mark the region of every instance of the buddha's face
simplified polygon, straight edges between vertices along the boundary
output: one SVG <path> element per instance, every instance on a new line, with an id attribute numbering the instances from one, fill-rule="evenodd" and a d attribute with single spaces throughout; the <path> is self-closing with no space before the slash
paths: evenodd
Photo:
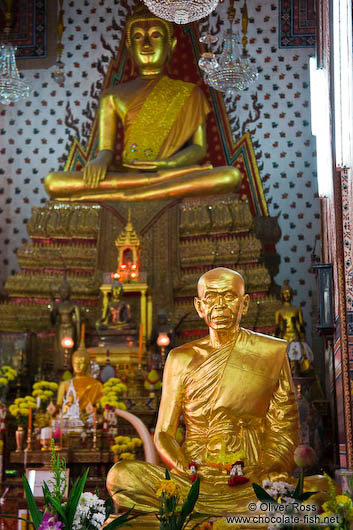
<path id="1" fill-rule="evenodd" d="M 72 358 L 72 362 L 74 373 L 77 375 L 82 375 L 86 373 L 88 366 L 87 360 L 85 356 L 79 355 L 74 355 Z"/>
<path id="2" fill-rule="evenodd" d="M 121 287 L 112 287 L 112 296 L 113 300 L 118 301 L 121 293 Z"/>
<path id="3" fill-rule="evenodd" d="M 67 300 L 69 299 L 71 294 L 69 286 L 65 285 L 61 285 L 59 288 L 59 295 L 62 300 Z"/>
<path id="4" fill-rule="evenodd" d="M 290 288 L 285 288 L 287 289 L 282 290 L 282 300 L 285 302 L 290 302 L 292 298 L 292 293 Z"/>
<path id="5" fill-rule="evenodd" d="M 133 60 L 139 70 L 150 70 L 162 69 L 167 61 L 169 55 L 172 51 L 165 25 L 157 19 L 145 20 L 133 22 L 131 29 L 131 43 L 130 52 Z"/>
<path id="6" fill-rule="evenodd" d="M 220 331 L 238 329 L 241 318 L 247 312 L 249 301 L 249 296 L 244 293 L 244 282 L 240 276 L 229 273 L 215 273 L 211 270 L 210 273 L 204 275 L 199 283 L 198 290 L 199 297 L 195 299 L 195 307 L 200 317 L 204 319 L 206 323 L 211 329 Z"/>

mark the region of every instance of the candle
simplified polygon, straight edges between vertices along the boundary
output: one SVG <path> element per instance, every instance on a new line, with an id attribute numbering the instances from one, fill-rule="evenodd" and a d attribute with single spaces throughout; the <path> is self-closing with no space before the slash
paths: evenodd
<path id="1" fill-rule="evenodd" d="M 81 328 L 81 342 L 83 342 L 85 337 L 85 323 L 82 323 Z"/>
<path id="2" fill-rule="evenodd" d="M 60 418 L 60 449 L 62 449 L 63 445 L 63 420 L 62 413 L 61 411 Z"/>
<path id="3" fill-rule="evenodd" d="M 93 450 L 96 450 L 96 446 L 97 438 L 96 433 L 97 435 L 97 409 L 98 408 L 94 407 L 93 414 Z"/>
<path id="4" fill-rule="evenodd" d="M 32 427 L 32 408 L 29 408 L 28 421 L 28 435 L 30 434 Z"/>
<path id="5" fill-rule="evenodd" d="M 139 330 L 139 343 L 138 358 L 138 362 L 140 365 L 142 361 L 143 347 L 143 327 L 142 323 L 140 323 Z"/>

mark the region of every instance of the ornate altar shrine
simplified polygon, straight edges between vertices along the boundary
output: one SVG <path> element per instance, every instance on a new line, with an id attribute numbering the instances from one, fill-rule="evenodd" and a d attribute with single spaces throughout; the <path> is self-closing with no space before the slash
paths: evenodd
<path id="1" fill-rule="evenodd" d="M 234 397 L 223 395 L 229 415 L 214 422 L 209 430 L 201 424 L 201 445 L 191 439 L 189 452 L 192 464 L 213 468 L 215 480 L 224 480 L 230 463 L 214 461 L 220 449 L 220 438 L 225 436 L 236 456 L 238 447 L 235 432 L 245 433 L 248 446 L 255 445 L 254 454 L 246 455 L 254 466 L 260 448 L 260 434 L 274 430 L 265 443 L 269 462 L 276 461 L 271 447 L 285 414 L 265 411 L 265 404 L 286 399 L 293 424 L 283 452 L 282 472 L 296 440 L 295 424 L 296 404 L 290 389 L 290 375 L 286 365 L 285 343 L 255 332 L 274 332 L 274 314 L 281 304 L 276 297 L 278 289 L 273 279 L 278 261 L 275 246 L 281 234 L 276 220 L 268 216 L 250 133 L 246 133 L 236 144 L 232 139 L 222 98 L 210 88 L 201 85 L 195 61 L 188 64 L 178 55 L 173 67 L 188 82 L 194 82 L 213 111 L 207 125 L 208 147 L 205 166 L 200 166 L 200 174 L 211 172 L 221 166 L 242 175 L 242 181 L 236 191 L 203 196 L 168 198 L 141 201 L 107 200 L 105 195 L 95 204 L 80 203 L 75 205 L 75 197 L 57 195 L 61 201 L 50 201 L 43 207 L 34 209 L 27 229 L 32 241 L 20 249 L 18 255 L 21 271 L 6 281 L 10 300 L 0 305 L 1 330 L 19 332 L 29 329 L 37 333 L 41 363 L 49 373 L 54 363 L 50 358 L 54 336 L 49 319 L 54 293 L 63 275 L 71 282 L 73 303 L 80 306 L 82 319 L 85 323 L 87 348 L 92 364 L 102 379 L 113 380 L 117 374 L 127 386 L 118 398 L 107 391 L 103 398 L 93 398 L 83 405 L 74 381 L 80 376 L 87 391 L 99 386 L 88 373 L 81 373 L 77 368 L 71 381 L 62 381 L 68 399 L 57 399 L 57 405 L 62 407 L 56 426 L 60 432 L 59 447 L 74 470 L 83 464 L 94 462 L 95 477 L 103 477 L 112 458 L 109 441 L 97 429 L 97 402 L 104 410 L 100 427 L 103 434 L 106 429 L 106 410 L 121 408 L 134 412 L 150 429 L 154 428 L 159 395 L 148 391 L 145 383 L 147 369 L 155 369 L 147 354 L 153 327 L 162 309 L 171 315 L 177 344 L 207 336 L 207 328 L 190 308 L 197 279 L 210 268 L 231 284 L 235 300 L 242 299 L 243 323 L 254 342 L 248 350 L 252 355 L 240 365 L 241 350 L 212 345 L 217 353 L 208 374 L 206 364 L 198 366 L 196 371 L 210 375 L 209 388 L 203 396 L 206 406 L 213 406 L 211 394 L 223 376 L 222 366 L 227 362 L 225 354 L 234 354 L 232 370 L 254 375 L 245 375 L 246 388 L 254 389 L 254 400 L 250 392 L 242 415 L 232 430 Z M 74 142 L 65 170 L 77 180 L 83 165 L 92 160 L 97 150 L 99 121 L 96 117 L 87 148 Z M 104 84 L 106 90 L 130 80 L 125 49 L 121 44 L 117 59 L 111 62 Z M 27 453 L 11 452 L 10 464 L 46 464 L 48 455 L 32 449 L 31 425 L 29 421 Z M 181 53 L 192 48 L 198 57 L 197 28 L 178 29 Z M 212 497 L 216 512 L 222 514 L 232 499 L 229 490 L 224 488 L 225 504 Z M 235 268 L 243 275 L 252 303 L 248 312 L 243 283 L 238 281 Z M 88 436 L 82 437 L 83 428 L 82 415 L 93 419 Z M 206 310 L 200 311 L 204 301 L 200 294 L 195 308 L 207 323 Z M 157 434 L 156 442 L 163 457 L 168 461 L 168 452 Z M 232 463 L 233 476 L 241 477 L 242 463 Z M 135 479 L 140 471 L 135 463 L 126 469 Z M 212 460 L 204 461 L 204 439 Z M 161 478 L 160 469 L 145 467 L 151 473 Z M 267 380 L 267 389 L 259 391 L 261 377 Z M 188 429 L 196 428 L 191 417 L 187 417 Z M 304 423 L 308 415 L 305 402 L 302 408 Z M 246 334 L 243 329 L 240 342 L 246 344 Z M 252 494 L 247 490 L 241 506 Z M 230 480 L 221 486 L 234 486 L 235 482 Z M 222 325 L 223 314 L 214 318 Z M 118 139 L 122 139 L 122 128 L 116 132 Z M 178 430 L 174 419 L 170 430 Z M 229 375 L 225 387 L 231 388 Z M 170 404 L 178 400 L 171 394 Z M 175 456 L 173 467 L 180 464 Z M 203 387 L 199 380 L 196 392 Z M 143 174 L 142 180 L 147 182 L 149 177 Z M 131 143 L 131 152 L 138 147 Z M 52 186 L 46 187 L 55 196 Z M 175 416 L 182 414 L 180 406 Z M 188 381 L 193 388 L 192 375 Z M 187 463 L 183 461 L 183 473 Z"/>

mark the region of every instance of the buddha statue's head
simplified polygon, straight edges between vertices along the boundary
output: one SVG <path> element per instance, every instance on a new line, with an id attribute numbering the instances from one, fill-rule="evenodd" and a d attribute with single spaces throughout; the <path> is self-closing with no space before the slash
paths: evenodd
<path id="1" fill-rule="evenodd" d="M 88 353 L 83 344 L 81 344 L 79 348 L 72 356 L 72 364 L 73 368 L 74 376 L 78 376 L 87 375 L 90 364 L 90 358 Z"/>
<path id="2" fill-rule="evenodd" d="M 131 59 L 142 75 L 153 75 L 161 73 L 171 57 L 176 44 L 176 39 L 173 35 L 173 24 L 154 15 L 144 6 L 139 5 L 132 16 L 127 20 L 126 27 L 126 43 Z"/>
<path id="3" fill-rule="evenodd" d="M 245 294 L 245 286 L 243 277 L 237 272 L 223 267 L 219 267 L 211 270 L 202 275 L 198 283 L 198 297 L 195 298 L 195 307 L 200 317 L 204 319 L 207 325 L 212 329 L 219 331 L 238 329 L 242 316 L 246 314 L 249 306 L 249 295 Z"/>
<path id="4" fill-rule="evenodd" d="M 70 284 L 67 280 L 66 276 L 64 276 L 64 278 L 60 285 L 58 290 L 60 298 L 64 301 L 69 299 L 71 295 L 71 288 Z"/>
<path id="5" fill-rule="evenodd" d="M 289 282 L 287 279 L 283 284 L 281 290 L 281 300 L 284 302 L 289 302 L 292 300 L 293 294 L 292 288 L 290 287 Z"/>
<path id="6" fill-rule="evenodd" d="M 112 298 L 114 301 L 118 301 L 120 297 L 123 293 L 123 287 L 122 283 L 118 280 L 114 279 L 113 283 L 112 284 L 111 292 Z"/>

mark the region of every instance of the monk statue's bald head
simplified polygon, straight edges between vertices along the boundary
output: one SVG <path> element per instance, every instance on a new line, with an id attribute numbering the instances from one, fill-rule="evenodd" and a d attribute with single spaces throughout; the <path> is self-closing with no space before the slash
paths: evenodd
<path id="1" fill-rule="evenodd" d="M 203 297 L 199 293 L 204 291 L 205 285 L 211 285 L 218 286 L 230 281 L 232 282 L 234 286 L 239 292 L 242 296 L 245 292 L 245 284 L 244 280 L 242 276 L 239 272 L 223 267 L 217 267 L 219 268 L 212 269 L 203 274 L 200 278 L 198 282 L 198 293 L 199 297 Z"/>
<path id="2" fill-rule="evenodd" d="M 242 275 L 236 271 L 222 267 L 211 270 L 202 275 L 198 282 L 198 297 L 195 298 L 195 307 L 200 317 L 204 319 L 207 324 L 211 329 L 229 331 L 238 329 L 241 317 L 247 313 L 249 302 L 249 297 L 245 292 L 245 284 Z"/>

